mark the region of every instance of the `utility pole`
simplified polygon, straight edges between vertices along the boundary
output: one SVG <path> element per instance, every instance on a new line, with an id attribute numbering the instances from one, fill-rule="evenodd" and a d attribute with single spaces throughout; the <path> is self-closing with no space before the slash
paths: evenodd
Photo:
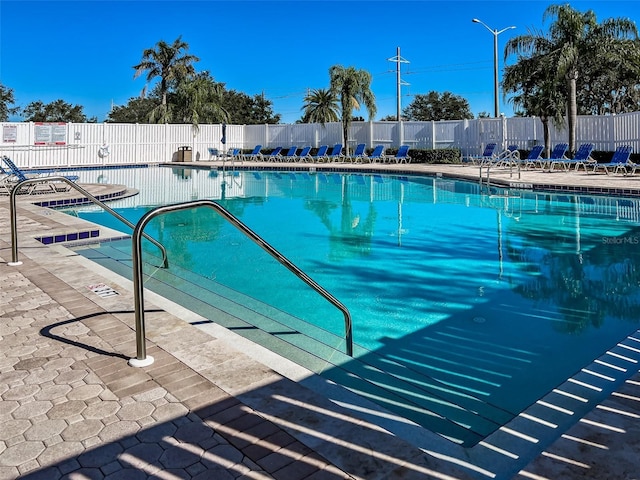
<path id="1" fill-rule="evenodd" d="M 400 47 L 397 47 L 397 52 L 396 56 L 388 59 L 388 61 L 396 62 L 396 72 L 397 94 L 397 117 L 396 117 L 398 124 L 398 137 L 399 147 L 403 142 L 403 135 L 401 123 L 401 85 L 410 85 L 407 83 L 402 81 L 401 76 L 401 63 L 410 63 L 409 61 L 400 56 Z"/>

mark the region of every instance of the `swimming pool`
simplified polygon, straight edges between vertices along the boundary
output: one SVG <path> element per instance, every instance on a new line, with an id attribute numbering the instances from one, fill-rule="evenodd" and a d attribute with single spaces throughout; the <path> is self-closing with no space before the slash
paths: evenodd
<path id="1" fill-rule="evenodd" d="M 152 168 L 126 172 L 86 173 L 114 183 L 124 183 L 141 190 L 141 195 L 111 205 L 133 222 L 154 205 L 204 198 L 217 200 L 348 306 L 354 318 L 355 361 L 344 357 L 342 317 L 212 212 L 199 210 L 169 215 L 152 223 L 147 230 L 168 248 L 176 285 L 185 293 L 180 300 L 190 307 L 207 309 L 201 302 L 207 295 L 226 314 L 220 323 L 270 347 L 387 408 L 465 447 L 477 443 L 637 328 L 639 306 L 637 261 L 638 217 L 635 199 L 560 195 L 496 189 L 483 193 L 476 184 L 438 178 L 309 172 L 217 171 Z M 126 258 L 130 241 L 84 253 L 98 261 L 107 256 Z M 87 219 L 121 229 L 115 221 L 92 208 L 82 208 L 79 214 Z M 259 317 L 259 329 L 251 328 L 250 317 Z M 310 336 L 323 340 L 311 346 Z"/>

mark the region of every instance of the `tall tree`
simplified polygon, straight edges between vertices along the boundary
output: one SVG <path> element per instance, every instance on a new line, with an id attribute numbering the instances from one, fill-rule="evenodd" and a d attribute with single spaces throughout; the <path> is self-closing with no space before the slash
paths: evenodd
<path id="1" fill-rule="evenodd" d="M 191 123 L 194 131 L 198 132 L 198 126 L 201 122 L 207 124 L 228 122 L 229 118 L 229 114 L 223 107 L 224 84 L 215 82 L 208 72 L 205 71 L 189 77 L 179 82 L 176 89 L 175 96 L 176 111 L 174 113 L 173 118 L 180 122 L 187 123 Z"/>
<path id="2" fill-rule="evenodd" d="M 622 18 L 608 19 L 598 24 L 594 11 L 580 12 L 575 10 L 568 4 L 550 5 L 543 14 L 543 21 L 552 18 L 548 36 L 531 33 L 512 38 L 507 43 L 505 50 L 505 57 L 513 53 L 529 56 L 542 53 L 548 57 L 558 78 L 563 79 L 566 85 L 567 103 L 566 111 L 569 131 L 569 149 L 575 152 L 575 142 L 577 111 L 577 82 L 586 58 L 593 56 L 606 56 L 606 49 L 613 43 L 630 38 L 637 38 L 637 28 L 631 20 Z"/>
<path id="3" fill-rule="evenodd" d="M 147 123 L 152 110 L 157 107 L 157 99 L 146 97 L 145 98 L 131 97 L 128 101 L 126 105 L 114 106 L 109 113 L 106 121 L 110 123 Z"/>
<path id="4" fill-rule="evenodd" d="M 280 114 L 274 114 L 271 101 L 265 98 L 264 94 L 255 94 L 250 100 L 250 105 L 251 119 L 257 124 L 275 124 L 279 123 L 281 118 Z"/>
<path id="5" fill-rule="evenodd" d="M 374 116 L 377 110 L 375 102 L 375 97 L 371 89 L 371 76 L 366 70 L 357 70 L 353 67 L 344 67 L 340 65 L 335 65 L 329 68 L 330 82 L 330 90 L 340 99 L 343 134 L 343 140 L 347 155 L 349 154 L 348 141 L 348 135 L 349 129 L 352 119 L 352 113 L 354 109 L 360 109 L 361 104 L 367 109 L 370 119 Z"/>
<path id="6" fill-rule="evenodd" d="M 46 104 L 41 101 L 35 101 L 28 104 L 23 110 L 23 116 L 26 121 L 41 122 L 60 122 L 83 123 L 97 123 L 97 117 L 87 118 L 83 111 L 83 107 L 79 105 L 72 105 L 60 99 L 56 101 Z"/>
<path id="7" fill-rule="evenodd" d="M 640 111 L 640 40 L 619 40 L 617 41 L 609 41 L 607 46 L 599 49 L 599 55 L 592 55 L 586 58 L 581 69 L 581 76 L 578 80 L 577 93 L 577 99 L 578 115 L 597 115 L 616 114 Z"/>
<path id="8" fill-rule="evenodd" d="M 152 118 L 159 123 L 164 123 L 170 121 L 171 115 L 167 100 L 167 94 L 171 86 L 175 87 L 182 80 L 195 73 L 193 63 L 199 61 L 198 57 L 186 53 L 190 46 L 179 37 L 171 45 L 162 40 L 156 43 L 155 48 L 145 49 L 140 63 L 134 66 L 134 79 L 146 72 L 146 84 L 143 90 L 143 97 L 149 84 L 155 77 L 160 77 L 160 91 L 161 103 L 157 111 L 152 112 Z"/>
<path id="9" fill-rule="evenodd" d="M 319 123 L 323 125 L 330 122 L 338 122 L 340 119 L 339 114 L 338 99 L 334 92 L 329 89 L 314 89 L 305 94 L 303 107 L 304 113 L 302 119 L 302 123 Z"/>
<path id="10" fill-rule="evenodd" d="M 516 64 L 505 67 L 502 84 L 504 92 L 511 92 L 516 93 L 510 99 L 511 103 L 518 109 L 524 110 L 527 115 L 539 117 L 543 125 L 543 129 L 545 152 L 545 157 L 549 158 L 551 146 L 550 137 L 550 121 L 560 128 L 564 127 L 564 114 L 566 102 L 566 96 L 563 82 L 559 83 L 549 57 L 543 54 L 539 54 L 526 58 L 521 58 Z"/>
<path id="11" fill-rule="evenodd" d="M 415 121 L 431 121 L 446 120 L 469 119 L 473 118 L 468 101 L 464 98 L 446 91 L 441 94 L 435 91 L 432 91 L 427 94 L 419 94 L 415 96 L 413 101 L 403 110 L 402 116 L 408 120 Z"/>
<path id="12" fill-rule="evenodd" d="M 7 87 L 0 83 L 0 121 L 8 121 L 10 115 L 15 115 L 20 111 L 19 107 L 11 107 L 15 102 L 14 94 L 13 90 Z"/>

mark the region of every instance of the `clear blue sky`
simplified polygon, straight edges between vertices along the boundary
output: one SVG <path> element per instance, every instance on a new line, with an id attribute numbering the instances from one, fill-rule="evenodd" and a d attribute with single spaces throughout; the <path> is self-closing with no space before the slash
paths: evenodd
<path id="1" fill-rule="evenodd" d="M 209 71 L 215 79 L 230 88 L 251 95 L 263 93 L 286 124 L 300 119 L 303 97 L 308 89 L 327 88 L 329 83 L 328 68 L 337 64 L 364 69 L 373 74 L 372 89 L 376 96 L 378 111 L 375 119 L 396 113 L 396 64 L 388 61 L 400 46 L 402 57 L 411 63 L 401 65 L 402 81 L 411 84 L 402 87 L 401 103 L 403 108 L 418 94 L 449 91 L 468 100 L 475 116 L 481 111 L 493 113 L 493 35 L 485 27 L 470 20 L 477 17 L 496 31 L 512 25 L 518 28 L 499 34 L 500 68 L 504 43 L 512 36 L 546 28 L 542 18 L 545 7 L 556 2 L 519 0 L 499 1 L 424 0 L 402 1 L 382 0 L 264 1 L 84 0 L 59 1 L 0 0 L 0 82 L 13 90 L 19 107 L 39 99 L 46 103 L 59 99 L 84 106 L 84 113 L 104 121 L 112 104 L 121 105 L 139 95 L 145 83 L 144 77 L 133 80 L 133 65 L 139 63 L 144 49 L 153 47 L 160 39 L 170 43 L 179 36 L 190 45 L 190 53 L 200 57 L 195 69 Z M 640 21 L 640 2 L 636 0 L 610 1 L 570 1 L 571 7 L 583 11 L 593 9 L 599 20 L 612 17 L 625 17 Z M 500 97 L 501 110 L 509 117 L 513 109 Z M 355 112 L 367 118 L 366 112 Z"/>

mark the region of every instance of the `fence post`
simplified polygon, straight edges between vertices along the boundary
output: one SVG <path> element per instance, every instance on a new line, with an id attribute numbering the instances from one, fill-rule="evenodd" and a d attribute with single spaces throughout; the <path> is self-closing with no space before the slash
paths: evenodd
<path id="1" fill-rule="evenodd" d="M 616 119 L 615 114 L 613 114 L 609 116 L 610 127 L 609 132 L 610 130 L 610 141 L 609 150 L 611 151 L 615 151 L 617 147 L 616 142 Z M 623 142 L 618 143 L 621 145 Z"/>

